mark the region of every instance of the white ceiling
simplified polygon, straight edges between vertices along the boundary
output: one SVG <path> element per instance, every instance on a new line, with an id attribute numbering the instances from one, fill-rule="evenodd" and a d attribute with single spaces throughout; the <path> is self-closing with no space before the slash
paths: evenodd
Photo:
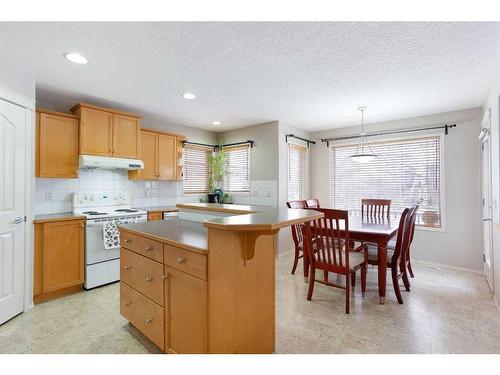
<path id="1" fill-rule="evenodd" d="M 500 23 L 221 23 L 0 23 L 1 57 L 36 75 L 37 95 L 41 100 L 57 102 L 69 109 L 75 101 L 82 100 L 138 112 L 147 117 L 218 131 L 275 120 L 310 131 L 358 124 L 360 117 L 356 107 L 367 104 L 366 119 L 369 123 L 473 107 L 482 105 L 493 77 L 500 71 Z M 63 53 L 76 50 L 88 58 L 89 65 L 76 65 L 63 58 Z M 199 96 L 196 100 L 186 101 L 179 95 L 187 90 Z M 210 124 L 215 119 L 223 124 L 217 127 Z"/>

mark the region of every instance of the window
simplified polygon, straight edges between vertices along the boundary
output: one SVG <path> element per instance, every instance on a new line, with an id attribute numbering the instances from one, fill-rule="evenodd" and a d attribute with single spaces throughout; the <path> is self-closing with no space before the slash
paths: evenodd
<path id="1" fill-rule="evenodd" d="M 428 227 L 440 228 L 442 223 L 441 206 L 441 149 L 440 136 L 429 136 L 420 138 L 406 139 L 369 143 L 377 157 L 374 161 L 366 163 L 357 163 L 348 158 L 356 152 L 357 145 L 340 145 L 331 147 L 331 194 L 332 206 L 339 209 L 346 209 L 357 214 L 360 214 L 361 198 L 391 199 L 391 212 L 400 213 L 407 207 L 422 202 L 418 212 L 417 225 Z"/>
<path id="2" fill-rule="evenodd" d="M 250 192 L 250 145 L 243 145 L 245 146 L 224 147 L 226 162 L 226 171 L 227 173 L 224 178 L 224 190 L 227 192 Z"/>
<path id="3" fill-rule="evenodd" d="M 302 200 L 306 199 L 307 192 L 306 189 L 306 166 L 307 148 L 289 143 L 288 146 L 288 200 Z"/>
<path id="4" fill-rule="evenodd" d="M 193 194 L 200 193 L 208 193 L 208 185 L 210 174 L 210 170 L 208 160 L 213 151 L 214 148 L 187 144 L 184 147 L 184 193 L 189 193 Z"/>

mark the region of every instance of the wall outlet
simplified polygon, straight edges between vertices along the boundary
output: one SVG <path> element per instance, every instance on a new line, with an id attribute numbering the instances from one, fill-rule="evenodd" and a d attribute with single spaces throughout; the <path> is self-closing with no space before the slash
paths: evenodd
<path id="1" fill-rule="evenodd" d="M 45 200 L 47 201 L 51 201 L 52 199 L 52 192 L 50 191 L 46 191 L 45 194 Z"/>

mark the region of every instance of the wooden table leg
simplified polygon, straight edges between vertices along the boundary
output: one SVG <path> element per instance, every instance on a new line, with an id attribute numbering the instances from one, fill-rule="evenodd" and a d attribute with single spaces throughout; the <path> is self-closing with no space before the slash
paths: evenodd
<path id="1" fill-rule="evenodd" d="M 303 266 L 304 282 L 307 283 L 308 283 L 309 270 L 309 266 L 307 250 L 303 246 Z"/>
<path id="2" fill-rule="evenodd" d="M 378 239 L 378 250 L 377 254 L 378 258 L 378 278 L 379 300 L 380 304 L 384 304 L 385 300 L 386 288 L 387 261 L 387 240 L 384 236 Z"/>

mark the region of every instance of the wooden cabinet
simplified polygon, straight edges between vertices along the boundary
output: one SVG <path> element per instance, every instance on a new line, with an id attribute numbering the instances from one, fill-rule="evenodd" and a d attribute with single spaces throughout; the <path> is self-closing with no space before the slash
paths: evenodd
<path id="1" fill-rule="evenodd" d="M 72 112 L 80 117 L 80 154 L 88 155 L 109 156 L 128 158 L 139 158 L 140 144 L 140 117 L 136 115 L 111 109 L 103 108 L 83 103 L 79 103 L 72 108 Z"/>
<path id="2" fill-rule="evenodd" d="M 79 122 L 77 116 L 41 109 L 37 109 L 36 114 L 36 144 L 35 149 L 36 159 L 35 176 L 40 177 L 69 178 L 78 178 L 79 134 Z"/>
<path id="3" fill-rule="evenodd" d="M 165 314 L 165 347 L 168 351 L 178 353 L 207 353 L 207 282 L 177 270 L 170 267 L 165 267 L 165 273 L 167 277 L 165 288 L 165 304 L 167 307 Z"/>
<path id="4" fill-rule="evenodd" d="M 84 219 L 76 220 L 51 221 L 40 223 L 35 223 L 35 245 L 34 268 L 34 288 L 35 302 L 40 302 L 62 294 L 73 291 L 80 290 L 84 280 Z"/>
<path id="5" fill-rule="evenodd" d="M 178 180 L 182 179 L 182 153 L 179 155 L 179 143 L 182 150 L 182 142 L 186 138 L 179 135 L 165 133 L 144 129 L 140 131 L 141 145 L 140 158 L 144 163 L 144 170 L 129 171 L 129 178 L 136 180 Z"/>
<path id="6" fill-rule="evenodd" d="M 153 213 L 148 213 L 148 221 L 159 221 L 163 219 L 163 213 L 161 212 L 151 212 Z"/>

